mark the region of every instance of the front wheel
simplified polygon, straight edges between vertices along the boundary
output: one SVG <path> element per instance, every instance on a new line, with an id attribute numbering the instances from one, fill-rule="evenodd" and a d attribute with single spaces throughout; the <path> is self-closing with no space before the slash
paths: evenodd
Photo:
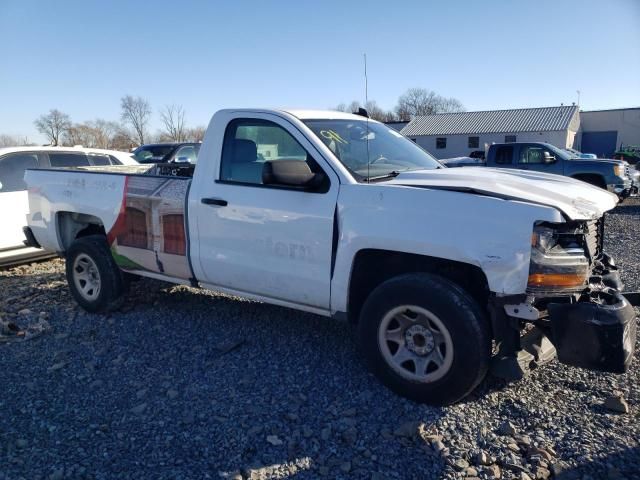
<path id="1" fill-rule="evenodd" d="M 367 362 L 371 370 L 384 384 L 397 393 L 418 402 L 439 405 L 451 404 L 469 394 L 482 380 L 488 370 L 491 352 L 491 336 L 487 320 L 473 298 L 458 285 L 444 278 L 430 274 L 407 274 L 388 280 L 376 288 L 367 299 L 362 310 L 359 323 L 359 340 Z"/>
<path id="2" fill-rule="evenodd" d="M 125 288 L 122 274 L 112 256 L 104 236 L 96 235 L 90 235 L 75 240 L 68 250 L 66 256 L 66 277 L 72 295 L 79 305 L 89 312 L 104 312 L 116 309 L 121 305 Z"/>

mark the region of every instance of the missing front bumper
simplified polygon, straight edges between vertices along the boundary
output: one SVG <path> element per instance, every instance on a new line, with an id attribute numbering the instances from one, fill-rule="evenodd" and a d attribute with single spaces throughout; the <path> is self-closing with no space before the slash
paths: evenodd
<path id="1" fill-rule="evenodd" d="M 551 303 L 547 306 L 551 328 L 549 337 L 556 348 L 559 361 L 568 365 L 606 372 L 623 373 L 627 371 L 632 361 L 636 339 L 636 316 L 632 305 L 622 294 L 610 288 L 597 291 L 591 291 L 582 295 L 576 303 Z"/>

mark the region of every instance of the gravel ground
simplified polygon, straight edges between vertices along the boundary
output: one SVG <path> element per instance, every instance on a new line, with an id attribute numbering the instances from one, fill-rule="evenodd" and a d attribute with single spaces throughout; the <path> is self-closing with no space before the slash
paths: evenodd
<path id="1" fill-rule="evenodd" d="M 525 380 L 510 385 L 489 377 L 467 401 L 445 409 L 418 405 L 393 395 L 368 374 L 358 357 L 347 325 L 310 315 L 218 294 L 144 280 L 136 282 L 122 311 L 106 316 L 88 314 L 78 309 L 67 291 L 61 259 L 0 272 L 0 318 L 19 325 L 23 336 L 0 335 L 0 479 L 89 479 L 312 478 L 519 478 L 637 478 L 640 474 L 640 344 L 632 370 L 624 375 L 600 374 L 562 366 L 555 361 L 532 372 Z M 617 259 L 629 290 L 640 289 L 640 201 L 629 201 L 608 216 L 606 250 Z M 619 392 L 628 401 L 629 413 L 614 413 L 602 405 L 606 398 Z"/>

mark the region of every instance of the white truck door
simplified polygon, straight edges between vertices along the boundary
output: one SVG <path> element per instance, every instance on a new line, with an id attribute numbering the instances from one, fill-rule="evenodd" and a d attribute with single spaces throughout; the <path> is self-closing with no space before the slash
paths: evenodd
<path id="1" fill-rule="evenodd" d="M 213 158 L 201 158 L 199 164 L 206 162 L 220 166 L 219 172 L 213 171 L 210 181 L 200 178 L 198 183 L 200 199 L 193 199 L 190 204 L 190 216 L 197 222 L 198 240 L 198 255 L 192 262 L 199 262 L 199 279 L 205 284 L 222 287 L 279 301 L 325 310 L 329 310 L 334 216 L 339 186 L 339 178 L 314 147 L 297 128 L 281 117 L 271 114 L 252 113 L 248 116 L 238 117 L 228 123 L 222 141 L 222 156 L 220 162 Z M 266 161 L 276 162 L 282 160 L 306 162 L 313 171 L 321 171 L 327 178 L 321 187 L 311 189 L 263 184 L 262 173 Z"/>

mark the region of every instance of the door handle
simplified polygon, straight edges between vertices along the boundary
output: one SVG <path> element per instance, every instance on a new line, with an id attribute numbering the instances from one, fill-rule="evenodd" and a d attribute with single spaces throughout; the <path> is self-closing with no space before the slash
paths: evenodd
<path id="1" fill-rule="evenodd" d="M 202 198 L 201 201 L 202 204 L 209 205 L 223 206 L 227 206 L 228 202 L 225 200 L 217 198 Z"/>

